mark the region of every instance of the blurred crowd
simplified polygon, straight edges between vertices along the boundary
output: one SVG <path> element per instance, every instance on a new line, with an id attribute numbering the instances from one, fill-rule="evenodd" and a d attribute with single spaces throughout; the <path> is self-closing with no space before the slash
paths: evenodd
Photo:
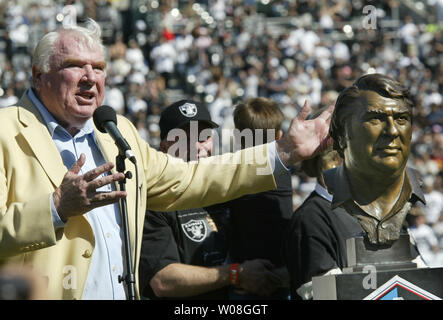
<path id="1" fill-rule="evenodd" d="M 107 90 L 105 103 L 132 120 L 143 137 L 155 148 L 159 145 L 159 113 L 169 104 L 184 97 L 206 102 L 213 120 L 220 125 L 220 136 L 224 129 L 234 129 L 232 114 L 235 105 L 246 98 L 261 96 L 270 98 L 278 102 L 285 116 L 284 130 L 307 98 L 315 110 L 334 103 L 338 93 L 362 74 L 375 72 L 390 75 L 410 88 L 414 101 L 413 140 L 409 165 L 417 169 L 422 175 L 427 205 L 414 211 L 415 216 L 413 232 L 421 246 L 430 252 L 430 265 L 443 265 L 443 111 L 442 107 L 443 67 L 443 0 L 406 1 L 279 0 L 209 0 L 203 1 L 105 0 L 62 1 L 58 0 L 12 0 L 0 2 L 0 107 L 15 104 L 31 82 L 31 65 L 30 54 L 41 35 L 61 24 L 83 23 L 88 16 L 102 24 L 104 42 L 107 49 Z M 314 188 L 315 182 L 294 169 L 293 182 L 294 210 Z M 222 137 L 221 142 L 227 144 L 231 143 Z"/>

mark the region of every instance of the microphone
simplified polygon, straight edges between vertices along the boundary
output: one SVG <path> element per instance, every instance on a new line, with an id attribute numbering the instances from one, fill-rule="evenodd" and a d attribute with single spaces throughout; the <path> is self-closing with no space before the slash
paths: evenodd
<path id="1" fill-rule="evenodd" d="M 99 107 L 94 111 L 93 116 L 93 120 L 95 125 L 100 132 L 104 133 L 108 133 L 113 139 L 120 152 L 126 156 L 131 162 L 136 163 L 136 159 L 129 145 L 122 135 L 117 127 L 117 119 L 115 110 L 112 107 L 105 105 Z"/>

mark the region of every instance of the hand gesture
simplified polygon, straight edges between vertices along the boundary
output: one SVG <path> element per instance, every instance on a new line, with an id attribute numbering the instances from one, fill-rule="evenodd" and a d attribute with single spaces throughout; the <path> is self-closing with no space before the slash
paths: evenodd
<path id="1" fill-rule="evenodd" d="M 285 166 L 295 165 L 297 162 L 314 157 L 318 153 L 324 150 L 330 145 L 332 144 L 332 140 L 329 136 L 329 126 L 334 107 L 334 105 L 331 106 L 317 117 L 311 120 L 306 120 L 306 118 L 309 114 L 311 109 L 309 101 L 306 101 L 303 107 L 297 116 L 292 121 L 288 131 L 281 139 L 276 142 L 278 155 Z"/>
<path id="2" fill-rule="evenodd" d="M 70 217 L 82 215 L 95 208 L 114 203 L 127 196 L 126 191 L 99 192 L 97 189 L 114 182 L 125 179 L 124 173 L 116 173 L 99 178 L 98 177 L 104 173 L 110 171 L 114 166 L 110 161 L 94 169 L 89 171 L 82 175 L 77 175 L 85 162 L 86 156 L 82 153 L 79 158 L 68 171 L 64 177 L 60 186 L 53 192 L 53 199 L 56 210 L 62 220 L 65 221 Z"/>

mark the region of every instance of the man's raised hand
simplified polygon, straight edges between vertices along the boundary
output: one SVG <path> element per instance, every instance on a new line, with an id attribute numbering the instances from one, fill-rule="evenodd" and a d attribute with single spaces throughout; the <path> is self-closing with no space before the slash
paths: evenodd
<path id="1" fill-rule="evenodd" d="M 65 175 L 60 186 L 53 192 L 53 199 L 55 207 L 60 218 L 64 221 L 71 217 L 84 214 L 93 209 L 99 207 L 114 203 L 127 196 L 126 191 L 117 191 L 105 192 L 97 191 L 99 188 L 117 181 L 123 180 L 125 177 L 123 173 L 116 173 L 98 178 L 102 174 L 109 171 L 114 167 L 113 163 L 109 162 L 89 171 L 82 175 L 78 175 L 85 162 L 86 156 L 82 153 L 79 158 L 68 171 Z"/>
<path id="2" fill-rule="evenodd" d="M 315 155 L 324 150 L 330 145 L 332 144 L 332 140 L 329 136 L 329 126 L 334 108 L 334 105 L 331 106 L 317 117 L 311 120 L 305 120 L 311 109 L 310 104 L 307 100 L 297 116 L 292 121 L 288 131 L 281 139 L 276 142 L 277 151 L 281 161 L 286 166 L 296 165 L 297 162 L 314 157 Z"/>

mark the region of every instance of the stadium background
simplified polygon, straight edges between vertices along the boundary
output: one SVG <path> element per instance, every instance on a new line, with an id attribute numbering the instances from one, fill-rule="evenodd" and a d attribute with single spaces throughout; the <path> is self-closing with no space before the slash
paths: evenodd
<path id="1" fill-rule="evenodd" d="M 409 164 L 421 172 L 428 206 L 416 210 L 426 218 L 418 233 L 420 244 L 434 266 L 443 266 L 443 112 L 442 108 L 443 68 L 443 0 L 416 1 L 408 0 L 369 1 L 315 0 L 209 0 L 205 1 L 107 0 L 62 1 L 50 0 L 15 0 L 0 2 L 0 108 L 14 104 L 30 84 L 32 51 L 41 36 L 61 24 L 83 23 L 88 16 L 99 22 L 103 29 L 103 37 L 107 50 L 107 90 L 105 102 L 132 120 L 143 137 L 155 148 L 159 145 L 159 113 L 169 104 L 181 98 L 190 98 L 207 103 L 214 121 L 220 125 L 221 144 L 231 144 L 221 134 L 223 130 L 233 128 L 232 111 L 236 103 L 249 97 L 262 96 L 277 100 L 285 116 L 284 129 L 307 98 L 315 110 L 333 103 L 340 92 L 362 74 L 376 72 L 390 75 L 409 87 L 414 97 L 413 143 Z M 295 210 L 313 189 L 315 182 L 294 169 L 293 178 L 293 201 Z"/>

